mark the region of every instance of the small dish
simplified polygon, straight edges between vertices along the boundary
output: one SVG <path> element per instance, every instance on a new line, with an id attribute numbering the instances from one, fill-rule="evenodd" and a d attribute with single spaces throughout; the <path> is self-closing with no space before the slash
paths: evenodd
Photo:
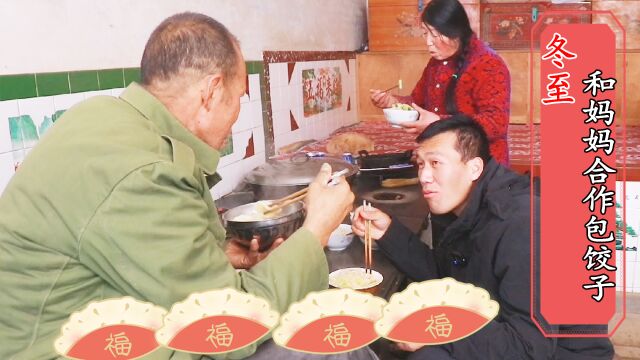
<path id="1" fill-rule="evenodd" d="M 351 225 L 345 224 L 340 224 L 331 234 L 327 244 L 329 250 L 336 251 L 340 251 L 346 249 L 351 243 L 353 239 L 353 235 Z"/>

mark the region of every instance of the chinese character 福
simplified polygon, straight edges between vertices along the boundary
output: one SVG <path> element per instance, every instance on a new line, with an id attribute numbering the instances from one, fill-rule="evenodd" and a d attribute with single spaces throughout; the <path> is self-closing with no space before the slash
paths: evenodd
<path id="1" fill-rule="evenodd" d="M 343 323 L 333 325 L 329 325 L 329 328 L 324 331 L 328 333 L 322 341 L 328 341 L 332 348 L 336 348 L 334 347 L 337 346 L 347 347 L 350 341 L 351 335 L 349 331 Z"/>
<path id="2" fill-rule="evenodd" d="M 113 357 L 122 356 L 128 356 L 130 353 L 132 348 L 132 344 L 124 332 L 122 332 L 114 335 L 110 333 L 109 338 L 105 339 L 108 343 L 104 349 L 109 351 Z"/>
<path id="3" fill-rule="evenodd" d="M 424 332 L 428 331 L 434 338 L 441 337 L 449 337 L 451 333 L 453 326 L 448 319 L 444 313 L 436 316 L 431 315 L 430 319 L 427 320 L 428 325 Z"/>
<path id="4" fill-rule="evenodd" d="M 222 323 L 218 325 L 211 324 L 211 329 L 208 330 L 209 336 L 205 339 L 211 342 L 216 349 L 219 346 L 230 347 L 233 339 L 233 334 L 230 328 L 224 323 Z"/>

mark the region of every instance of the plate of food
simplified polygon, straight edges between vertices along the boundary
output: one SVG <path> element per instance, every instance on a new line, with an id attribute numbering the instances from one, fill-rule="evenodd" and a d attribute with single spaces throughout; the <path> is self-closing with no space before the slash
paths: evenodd
<path id="1" fill-rule="evenodd" d="M 329 274 L 329 285 L 335 288 L 346 289 L 351 289 L 375 294 L 379 286 L 383 280 L 383 275 L 372 269 L 370 274 L 363 268 L 345 268 L 334 271 Z"/>

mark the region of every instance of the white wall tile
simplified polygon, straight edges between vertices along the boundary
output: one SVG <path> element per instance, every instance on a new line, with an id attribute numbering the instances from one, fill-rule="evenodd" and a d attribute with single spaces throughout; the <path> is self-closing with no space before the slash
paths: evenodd
<path id="1" fill-rule="evenodd" d="M 245 103 L 240 105 L 240 112 L 237 121 L 233 124 L 232 129 L 233 133 L 241 132 L 249 129 L 253 127 L 253 121 L 251 118 L 251 109 L 249 103 Z"/>
<path id="2" fill-rule="evenodd" d="M 291 128 L 290 127 L 290 115 L 288 110 L 273 111 L 273 130 L 275 135 L 279 135 L 290 132 Z"/>
<path id="3" fill-rule="evenodd" d="M 252 165 L 251 169 L 253 169 L 265 163 L 266 161 L 266 153 L 264 152 L 259 152 L 261 153 L 256 153 L 256 155 L 255 156 L 251 158 L 252 164 L 250 165 Z"/>
<path id="4" fill-rule="evenodd" d="M 275 149 L 277 153 L 279 149 L 280 148 L 289 144 L 290 144 L 295 141 L 296 137 L 296 136 L 295 132 L 286 132 L 274 136 L 274 139 Z"/>
<path id="5" fill-rule="evenodd" d="M 283 110 L 284 106 L 284 101 L 282 91 L 282 87 L 271 85 L 270 90 L 270 96 L 271 106 L 272 112 L 275 112 Z"/>
<path id="6" fill-rule="evenodd" d="M 271 87 L 279 87 L 287 85 L 287 63 L 269 63 L 269 69 L 270 83 Z"/>
<path id="7" fill-rule="evenodd" d="M 126 89 L 124 88 L 116 88 L 114 89 L 110 89 L 111 93 L 111 95 L 115 97 L 119 97 L 124 90 Z"/>
<path id="8" fill-rule="evenodd" d="M 85 100 L 85 96 L 84 93 L 75 93 L 73 94 L 65 94 L 53 96 L 54 107 L 55 111 L 66 110 L 70 108 L 81 101 Z"/>
<path id="9" fill-rule="evenodd" d="M 259 74 L 250 74 L 249 77 L 249 91 L 250 101 L 261 101 L 260 82 L 260 78 Z"/>
<path id="10" fill-rule="evenodd" d="M 231 192 L 231 185 L 230 183 L 222 173 L 223 171 L 224 173 L 224 168 L 219 170 L 219 172 L 222 178 L 222 180 L 215 185 L 213 189 L 214 192 L 218 198 L 223 196 Z"/>
<path id="11" fill-rule="evenodd" d="M 14 168 L 14 162 L 13 155 L 11 152 L 8 152 L 0 154 L 0 193 L 1 195 L 6 186 L 13 175 L 15 173 Z"/>
<path id="12" fill-rule="evenodd" d="M 211 195 L 213 199 L 214 200 L 218 200 L 221 196 L 218 194 L 216 186 L 214 186 L 209 190 Z"/>
<path id="13" fill-rule="evenodd" d="M 9 117 L 14 117 L 19 115 L 19 111 L 18 104 L 17 100 L 10 100 L 8 101 L 1 101 L 0 104 L 0 154 L 11 151 L 12 147 L 9 124 Z"/>
<path id="14" fill-rule="evenodd" d="M 254 141 L 254 145 L 255 153 L 263 153 L 266 151 L 265 146 L 265 136 L 264 129 L 261 125 L 260 127 L 254 128 L 253 131 Z"/>
<path id="15" fill-rule="evenodd" d="M 635 264 L 635 271 L 633 272 L 627 273 L 627 279 L 632 281 L 631 282 L 632 287 L 636 288 L 640 288 L 640 275 L 638 272 L 640 269 L 639 267 L 640 265 L 637 261 L 634 261 L 633 264 Z"/>
<path id="16" fill-rule="evenodd" d="M 263 118 L 262 111 L 263 113 L 262 103 L 260 102 L 251 102 L 249 103 L 250 111 L 250 116 L 253 122 L 253 123 L 252 127 L 256 128 L 257 127 L 261 127 L 264 125 L 263 122 Z"/>
<path id="17" fill-rule="evenodd" d="M 104 95 L 109 96 L 113 96 L 111 90 L 99 90 L 97 91 L 92 91 L 81 93 L 85 96 L 85 100 L 86 99 L 96 96 Z"/>
<path id="18" fill-rule="evenodd" d="M 634 282 L 634 278 L 637 276 L 638 264 L 639 263 L 635 262 L 627 261 L 627 263 L 626 284 L 627 288 L 632 288 L 634 285 L 633 280 Z"/>
<path id="19" fill-rule="evenodd" d="M 302 71 L 305 67 L 306 62 L 296 62 L 294 69 L 291 76 L 291 81 L 289 81 L 289 85 L 293 85 L 302 86 Z"/>
<path id="20" fill-rule="evenodd" d="M 220 194 L 225 195 L 233 190 L 235 186 L 236 182 L 236 163 L 232 163 L 220 169 L 218 172 L 222 178 L 221 184 L 223 183 L 219 190 L 221 190 Z"/>
<path id="21" fill-rule="evenodd" d="M 23 116 L 27 115 L 30 116 L 37 130 L 40 137 L 44 134 L 40 134 L 40 127 L 45 120 L 45 117 L 51 119 L 55 112 L 53 96 L 46 97 L 41 97 L 18 100 L 18 104 L 20 115 Z M 29 148 L 35 146 L 35 143 L 24 143 L 25 148 Z"/>

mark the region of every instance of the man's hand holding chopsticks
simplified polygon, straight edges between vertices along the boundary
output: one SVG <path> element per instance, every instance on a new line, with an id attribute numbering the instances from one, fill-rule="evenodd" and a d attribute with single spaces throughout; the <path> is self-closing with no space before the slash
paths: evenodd
<path id="1" fill-rule="evenodd" d="M 371 239 L 377 240 L 381 238 L 387 230 L 391 223 L 391 218 L 385 213 L 376 208 L 370 207 L 366 210 L 362 205 L 355 210 L 352 222 L 352 229 L 355 234 L 361 237 L 364 237 L 365 227 L 365 220 L 371 220 L 372 227 L 371 228 Z"/>
<path id="2" fill-rule="evenodd" d="M 325 163 L 316 177 L 310 185 L 305 201 L 307 215 L 303 227 L 315 234 L 323 247 L 327 244 L 330 235 L 338 226 L 346 216 L 352 209 L 354 197 L 349 185 L 344 177 L 339 177 L 335 184 L 329 184 L 332 174 L 331 166 Z"/>

